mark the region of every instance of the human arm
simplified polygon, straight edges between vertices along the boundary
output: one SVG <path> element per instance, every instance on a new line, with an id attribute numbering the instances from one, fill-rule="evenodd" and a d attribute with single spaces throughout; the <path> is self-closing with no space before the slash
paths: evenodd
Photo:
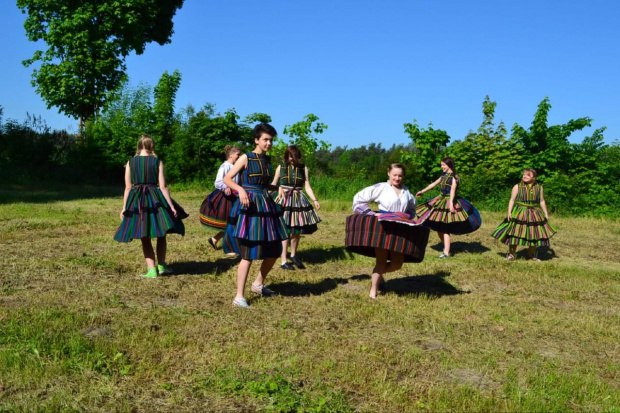
<path id="1" fill-rule="evenodd" d="M 280 185 L 279 187 L 279 183 L 281 172 L 281 165 L 278 165 L 278 166 L 275 171 L 274 175 L 274 179 L 272 181 L 272 186 L 277 186 L 278 188 L 278 195 L 276 198 L 276 202 L 283 198 L 284 194 L 284 190 Z"/>
<path id="2" fill-rule="evenodd" d="M 231 191 L 231 189 L 227 186 L 225 184 L 223 180 L 225 175 L 226 175 L 226 166 L 227 166 L 226 162 L 222 164 L 221 164 L 218 170 L 215 181 L 214 185 L 217 190 L 223 191 L 226 195 L 230 195 Z"/>
<path id="3" fill-rule="evenodd" d="M 430 184 L 425 188 L 422 190 L 418 191 L 415 195 L 417 197 L 419 197 L 426 192 L 438 185 L 441 181 L 441 177 L 435 181 Z"/>
<path id="4" fill-rule="evenodd" d="M 320 211 L 320 204 L 317 199 L 311 187 L 309 180 L 309 171 L 307 167 L 305 167 L 305 190 L 306 192 L 314 203 L 315 208 Z"/>
<path id="5" fill-rule="evenodd" d="M 159 175 L 158 179 L 159 183 L 159 187 L 162 193 L 175 217 L 177 216 L 177 212 L 174 206 L 171 198 L 169 189 L 167 186 L 165 178 L 164 165 L 160 160 L 159 167 Z"/>
<path id="6" fill-rule="evenodd" d="M 125 187 L 124 194 L 123 207 L 121 211 L 120 215 L 121 221 L 124 217 L 124 212 L 126 211 L 127 199 L 132 187 L 131 179 L 129 162 L 128 162 L 125 167 L 125 174 L 124 178 L 125 182 Z"/>
<path id="7" fill-rule="evenodd" d="M 545 215 L 545 219 L 549 220 L 548 219 L 548 213 L 546 204 L 543 193 L 543 188 L 544 187 L 540 186 L 540 205 Z"/>
<path id="8" fill-rule="evenodd" d="M 414 196 L 407 190 L 408 194 L 410 195 L 408 201 L 406 211 L 405 211 L 409 216 L 412 219 L 416 217 L 416 200 Z"/>
<path id="9" fill-rule="evenodd" d="M 352 208 L 355 214 L 370 215 L 374 214 L 374 213 L 368 204 L 377 200 L 381 194 L 383 187 L 385 183 L 379 183 L 372 186 L 365 188 L 357 193 L 354 197 Z"/>
<path id="10" fill-rule="evenodd" d="M 242 186 L 233 181 L 233 177 L 238 174 L 241 170 L 247 166 L 248 160 L 247 155 L 242 155 L 224 177 L 224 184 L 228 186 L 232 190 L 238 191 L 239 195 L 239 199 L 242 205 L 247 207 L 249 204 L 249 199 L 247 193 Z"/>
<path id="11" fill-rule="evenodd" d="M 518 193 L 518 184 L 513 187 L 513 188 L 511 192 L 511 197 L 509 201 L 507 219 L 511 221 L 511 217 L 512 211 L 516 197 Z"/>

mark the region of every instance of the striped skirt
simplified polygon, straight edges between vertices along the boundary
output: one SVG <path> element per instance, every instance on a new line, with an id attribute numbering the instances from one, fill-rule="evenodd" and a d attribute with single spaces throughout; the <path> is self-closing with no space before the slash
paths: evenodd
<path id="1" fill-rule="evenodd" d="M 217 189 L 207 196 L 201 204 L 199 217 L 200 221 L 203 226 L 221 230 L 226 228 L 228 216 L 234 203 L 237 198 L 237 196 L 231 193 L 231 195 L 226 195 L 224 191 Z"/>
<path id="2" fill-rule="evenodd" d="M 230 212 L 223 241 L 223 249 L 225 253 L 237 253 L 244 259 L 250 260 L 279 257 L 282 251 L 282 241 L 288 237 L 286 226 L 282 218 L 279 208 L 264 188 L 244 186 L 250 200 L 249 207 L 243 207 L 237 198 Z"/>
<path id="3" fill-rule="evenodd" d="M 557 231 L 546 219 L 542 210 L 538 205 L 529 207 L 522 205 L 514 205 L 512 213 L 512 217 L 510 221 L 506 218 L 495 230 L 491 235 L 506 245 L 518 245 L 531 247 L 550 246 L 549 240 Z"/>
<path id="4" fill-rule="evenodd" d="M 284 188 L 285 192 L 284 196 L 275 202 L 279 204 L 283 214 L 283 218 L 288 230 L 289 234 L 295 235 L 304 234 L 311 234 L 317 231 L 317 224 L 321 221 L 310 201 L 304 192 L 299 188 Z"/>
<path id="5" fill-rule="evenodd" d="M 180 205 L 173 201 L 173 204 L 177 213 L 177 217 L 175 218 L 169 205 L 159 188 L 154 185 L 135 185 L 131 190 L 128 196 L 123 219 L 113 238 L 119 242 L 129 242 L 134 239 L 162 237 L 168 233 L 176 233 L 181 235 L 185 235 L 185 228 L 182 220 L 189 216 Z"/>
<path id="6" fill-rule="evenodd" d="M 406 262 L 420 262 L 424 259 L 425 251 L 430 231 L 427 227 L 406 225 L 401 223 L 386 221 L 379 221 L 379 216 L 355 214 L 347 217 L 345 229 L 345 246 L 348 251 L 375 258 L 375 249 L 380 248 L 403 254 Z"/>
<path id="7" fill-rule="evenodd" d="M 440 195 L 426 202 L 421 204 L 417 207 L 416 212 L 420 219 L 427 226 L 433 230 L 439 232 L 453 234 L 465 234 L 473 232 L 479 228 L 482 222 L 479 212 L 470 202 L 465 199 L 457 196 L 453 205 L 456 212 L 452 213 L 448 206 L 449 198 Z"/>

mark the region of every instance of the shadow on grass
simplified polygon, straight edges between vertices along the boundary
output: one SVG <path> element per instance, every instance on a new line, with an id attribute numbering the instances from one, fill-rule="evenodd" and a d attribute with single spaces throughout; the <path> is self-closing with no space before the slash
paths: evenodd
<path id="1" fill-rule="evenodd" d="M 450 251 L 451 255 L 455 255 L 459 253 L 483 253 L 491 250 L 478 241 L 472 242 L 452 241 Z M 439 252 L 443 251 L 443 242 L 439 242 L 431 247 L 432 249 Z"/>
<path id="2" fill-rule="evenodd" d="M 354 255 L 343 247 L 331 247 L 329 248 L 313 248 L 305 250 L 302 249 L 297 252 L 297 255 L 303 262 L 311 264 L 318 264 L 337 260 L 350 259 Z"/>
<path id="3" fill-rule="evenodd" d="M 545 261 L 554 259 L 559 258 L 553 249 L 544 245 L 543 247 L 537 248 L 537 256 L 541 261 Z M 529 260 L 528 252 L 528 248 L 519 246 L 515 254 L 515 258 L 518 259 Z M 505 252 L 500 252 L 497 254 L 503 258 L 506 258 L 508 251 L 507 247 Z"/>
<path id="4" fill-rule="evenodd" d="M 110 198 L 117 197 L 121 203 L 122 201 L 124 185 L 113 186 L 107 185 L 70 185 L 64 186 L 60 183 L 56 182 L 47 186 L 43 184 L 30 186 L 16 185 L 0 187 L 0 204 L 5 204 L 22 202 L 27 203 L 45 203 L 59 201 L 68 201 L 80 199 L 105 198 Z"/>
<path id="5" fill-rule="evenodd" d="M 230 268 L 238 266 L 239 258 L 221 258 L 214 261 L 194 261 L 178 262 L 170 265 L 170 266 L 174 273 L 169 276 L 201 275 L 215 274 L 218 275 L 229 270 Z"/>
<path id="6" fill-rule="evenodd" d="M 294 297 L 311 296 L 321 295 L 327 292 L 335 289 L 341 284 L 346 284 L 349 280 L 345 278 L 327 278 L 315 283 L 286 282 L 280 283 L 274 283 L 270 285 L 280 296 Z"/>

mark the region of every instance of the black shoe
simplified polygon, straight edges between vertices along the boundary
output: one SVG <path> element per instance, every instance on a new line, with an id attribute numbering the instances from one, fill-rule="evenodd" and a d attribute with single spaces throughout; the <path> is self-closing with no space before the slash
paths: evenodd
<path id="1" fill-rule="evenodd" d="M 295 267 L 287 262 L 281 265 L 281 268 L 285 270 L 295 270 Z"/>
<path id="2" fill-rule="evenodd" d="M 297 268 L 301 269 L 305 269 L 305 267 L 303 263 L 302 263 L 300 259 L 295 256 L 291 256 L 290 258 L 294 265 L 298 267 Z"/>

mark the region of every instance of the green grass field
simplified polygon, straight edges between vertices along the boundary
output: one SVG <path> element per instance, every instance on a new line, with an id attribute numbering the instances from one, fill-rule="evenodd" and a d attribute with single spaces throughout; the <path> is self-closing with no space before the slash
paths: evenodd
<path id="1" fill-rule="evenodd" d="M 309 267 L 303 271 L 273 270 L 267 284 L 280 295 L 273 298 L 250 297 L 251 310 L 233 308 L 237 262 L 206 245 L 208 231 L 199 226 L 198 209 L 204 194 L 195 191 L 173 192 L 174 198 L 190 212 L 186 237 L 169 236 L 168 261 L 176 274 L 150 281 L 139 277 L 145 268 L 139 242 L 118 245 L 112 238 L 119 221 L 123 189 L 83 188 L 57 192 L 10 188 L 0 190 L 0 411 L 155 411 L 274 412 L 541 411 L 620 411 L 620 222 L 601 219 L 550 217 L 560 232 L 552 239 L 552 249 L 542 249 L 539 264 L 520 258 L 512 264 L 503 260 L 507 249 L 489 236 L 503 215 L 482 211 L 483 227 L 472 235 L 454 237 L 453 258 L 440 261 L 438 238 L 432 233 L 423 264 L 407 264 L 398 273 L 387 275 L 387 292 L 374 301 L 367 298 L 373 259 L 351 255 L 342 247 L 348 203 L 324 201 L 319 232 L 303 238 L 299 254 Z"/>

